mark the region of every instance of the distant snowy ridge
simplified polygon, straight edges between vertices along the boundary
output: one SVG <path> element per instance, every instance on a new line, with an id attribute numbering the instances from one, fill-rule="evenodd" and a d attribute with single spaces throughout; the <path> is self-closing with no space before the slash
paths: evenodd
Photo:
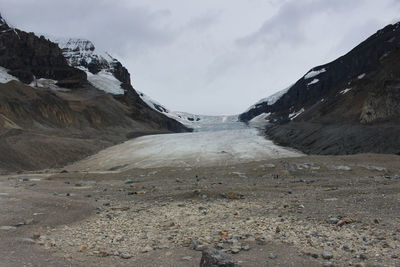
<path id="1" fill-rule="evenodd" d="M 177 121 L 178 121 L 186 126 L 198 131 L 216 130 L 218 127 L 220 130 L 233 129 L 244 128 L 244 124 L 238 121 L 238 115 L 220 116 L 198 115 L 193 114 L 184 112 L 171 111 L 165 107 L 142 92 L 137 91 L 142 100 L 150 107 L 155 110 Z"/>

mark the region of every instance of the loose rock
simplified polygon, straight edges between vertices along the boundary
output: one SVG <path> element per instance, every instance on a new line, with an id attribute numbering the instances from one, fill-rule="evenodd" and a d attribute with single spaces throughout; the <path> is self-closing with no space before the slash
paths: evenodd
<path id="1" fill-rule="evenodd" d="M 324 251 L 322 254 L 322 258 L 328 260 L 333 258 L 333 254 L 327 251 Z"/>
<path id="2" fill-rule="evenodd" d="M 200 267 L 240 267 L 236 260 L 224 253 L 213 248 L 205 248 L 202 253 L 202 257 L 200 263 Z"/>

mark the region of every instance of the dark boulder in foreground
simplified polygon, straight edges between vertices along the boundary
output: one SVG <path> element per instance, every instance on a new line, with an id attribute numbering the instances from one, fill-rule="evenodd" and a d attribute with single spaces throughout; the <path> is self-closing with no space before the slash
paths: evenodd
<path id="1" fill-rule="evenodd" d="M 203 249 L 202 254 L 201 262 L 200 263 L 200 267 L 238 267 L 242 266 L 238 264 L 238 262 L 228 255 L 216 249 L 207 247 L 209 248 L 207 248 Z"/>

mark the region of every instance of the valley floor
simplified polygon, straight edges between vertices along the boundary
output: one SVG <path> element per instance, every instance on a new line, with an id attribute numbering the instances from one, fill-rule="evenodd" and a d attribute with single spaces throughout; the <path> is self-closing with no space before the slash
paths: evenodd
<path id="1" fill-rule="evenodd" d="M 251 128 L 235 128 L 230 130 L 202 133 L 150 136 L 142 137 L 108 149 L 87 159 L 69 166 L 63 171 L 47 171 L 0 176 L 0 266 L 199 266 L 202 246 L 214 246 L 230 254 L 244 266 L 400 266 L 400 157 L 393 155 L 362 154 L 353 156 L 307 156 L 275 145 L 259 136 Z"/>
<path id="2" fill-rule="evenodd" d="M 359 264 L 369 266 L 399 266 L 400 230 L 400 168 L 398 156 L 368 154 L 353 156 L 310 156 L 276 159 L 215 167 L 171 167 L 127 170 L 122 172 L 85 173 L 23 174 L 0 177 L 0 256 L 1 266 L 98 266 L 198 266 L 202 254 L 191 247 L 205 245 L 217 246 L 231 254 L 244 266 L 321 266 L 330 262 L 336 266 L 346 266 Z"/>

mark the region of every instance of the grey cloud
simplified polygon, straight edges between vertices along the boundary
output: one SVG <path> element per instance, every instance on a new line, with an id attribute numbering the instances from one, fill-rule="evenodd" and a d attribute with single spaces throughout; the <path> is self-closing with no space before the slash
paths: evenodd
<path id="1" fill-rule="evenodd" d="M 169 27 L 168 23 L 171 19 L 171 13 L 168 9 L 154 10 L 144 6 L 128 6 L 125 1 L 118 0 L 116 1 L 98 1 L 80 0 L 60 1 L 48 0 L 22 1 L 6 0 L 8 8 L 2 12 L 8 14 L 11 18 L 15 17 L 19 19 L 12 19 L 12 23 L 23 29 L 50 33 L 57 36 L 74 37 L 82 37 L 90 39 L 96 43 L 101 43 L 102 46 L 112 48 L 117 51 L 131 49 L 137 49 L 151 46 L 164 45 L 174 40 L 178 33 Z M 28 17 L 18 14 L 20 9 L 25 10 L 30 10 Z M 46 19 L 43 21 L 43 14 L 46 14 Z M 49 25 L 48 21 L 55 21 Z M 34 29 L 31 24 L 35 25 Z"/>
<path id="2" fill-rule="evenodd" d="M 186 24 L 184 28 L 189 30 L 200 31 L 198 32 L 203 31 L 207 29 L 213 25 L 217 22 L 218 22 L 221 12 L 219 11 L 210 11 L 206 14 L 193 18 Z"/>
<path id="3" fill-rule="evenodd" d="M 240 46 L 250 46 L 261 42 L 265 45 L 285 42 L 283 43 L 295 44 L 304 41 L 304 31 L 303 26 L 308 20 L 319 14 L 334 12 L 343 14 L 353 10 L 363 1 L 359 0 L 354 0 L 350 1 L 346 0 L 307 0 L 303 1 L 293 0 L 287 2 L 281 6 L 277 14 L 265 21 L 261 28 L 249 35 L 238 39 L 236 43 Z"/>

